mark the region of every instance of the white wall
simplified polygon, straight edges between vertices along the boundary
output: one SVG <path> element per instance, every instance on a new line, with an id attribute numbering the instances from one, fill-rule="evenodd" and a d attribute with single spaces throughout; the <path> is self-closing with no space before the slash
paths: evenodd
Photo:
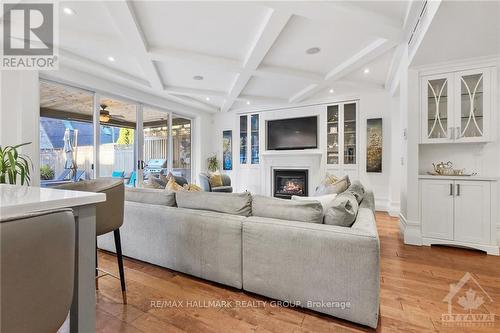
<path id="1" fill-rule="evenodd" d="M 399 177 L 395 180 L 391 180 L 391 175 L 394 171 L 399 176 L 400 164 L 394 162 L 392 154 L 398 154 L 395 159 L 399 162 L 399 143 L 395 144 L 390 143 L 396 138 L 400 139 L 398 135 L 401 132 L 398 119 L 399 108 L 396 101 L 396 107 L 386 91 L 381 90 L 376 92 L 364 92 L 354 95 L 359 101 L 359 114 L 358 119 L 360 123 L 359 130 L 359 179 L 367 187 L 375 191 L 377 210 L 392 211 L 394 215 L 399 213 Z M 244 166 L 239 165 L 239 113 L 230 112 L 228 113 L 219 113 L 213 116 L 213 124 L 212 131 L 213 135 L 212 146 L 208 151 L 217 154 L 218 158 L 222 161 L 222 130 L 233 130 L 233 171 L 227 172 L 232 178 L 234 187 L 238 191 L 250 190 L 255 193 L 262 193 L 262 187 L 259 181 L 263 176 L 259 167 L 250 165 Z M 265 120 L 283 118 L 289 118 L 312 115 L 320 115 L 320 124 L 319 149 L 326 152 L 326 107 L 322 105 L 296 107 L 292 106 L 275 110 L 253 110 L 261 115 L 260 120 L 261 125 L 260 152 L 265 150 L 265 141 L 264 128 Z M 383 164 L 382 173 L 366 173 L 366 122 L 368 118 L 383 118 Z M 322 163 L 324 172 L 316 178 L 321 180 L 326 170 L 326 163 L 323 155 Z M 340 98 L 327 104 L 342 101 Z M 391 186 L 396 187 L 397 190 L 391 190 Z M 396 121 L 391 120 L 396 115 Z"/>
<path id="2" fill-rule="evenodd" d="M 34 169 L 31 175 L 32 180 L 31 185 L 39 185 L 39 89 L 38 72 L 34 71 L 0 71 L 0 146 L 15 145 L 27 142 L 31 142 L 29 146 L 22 147 L 21 152 L 30 157 L 34 165 Z"/>

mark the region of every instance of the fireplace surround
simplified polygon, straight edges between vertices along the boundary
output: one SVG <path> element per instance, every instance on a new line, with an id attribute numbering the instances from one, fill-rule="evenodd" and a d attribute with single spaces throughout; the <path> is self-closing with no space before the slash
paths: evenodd
<path id="1" fill-rule="evenodd" d="M 301 196 L 308 196 L 308 170 L 304 169 L 274 169 L 273 174 L 273 196 L 278 198 L 289 199 L 294 195 Z"/>

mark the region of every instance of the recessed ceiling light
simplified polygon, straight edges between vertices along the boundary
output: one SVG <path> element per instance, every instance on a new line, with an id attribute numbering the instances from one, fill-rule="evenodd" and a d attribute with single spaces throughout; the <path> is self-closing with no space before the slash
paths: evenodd
<path id="1" fill-rule="evenodd" d="M 108 58 L 108 61 L 113 62 L 115 62 L 115 58 L 112 56 L 108 56 L 107 60 Z"/>
<path id="2" fill-rule="evenodd" d="M 202 80 L 205 78 L 203 76 L 199 75 L 195 75 L 194 77 L 193 75 L 193 80 L 199 80 L 197 81 Z"/>
<path id="3" fill-rule="evenodd" d="M 365 73 L 363 74 L 366 74 L 370 73 L 370 69 L 369 68 L 365 68 L 363 72 Z"/>
<path id="4" fill-rule="evenodd" d="M 334 89 L 330 89 L 329 92 L 331 94 L 335 93 L 334 92 Z"/>
<path id="5" fill-rule="evenodd" d="M 68 15 L 74 15 L 75 13 L 76 12 L 72 9 L 68 7 L 64 7 L 63 10 L 64 13 Z"/>
<path id="6" fill-rule="evenodd" d="M 247 101 L 246 104 L 249 105 L 252 103 L 249 101 Z"/>
<path id="7" fill-rule="evenodd" d="M 206 101 L 210 101 L 210 97 L 206 97 L 206 99 L 205 97 Z"/>
<path id="8" fill-rule="evenodd" d="M 310 55 L 319 53 L 322 50 L 318 47 L 313 47 L 306 50 L 307 55 L 308 54 L 310 54 Z"/>

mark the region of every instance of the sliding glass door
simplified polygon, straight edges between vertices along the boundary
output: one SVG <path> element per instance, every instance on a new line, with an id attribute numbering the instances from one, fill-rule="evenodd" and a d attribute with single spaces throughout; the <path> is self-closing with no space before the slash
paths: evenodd
<path id="1" fill-rule="evenodd" d="M 151 183 L 151 178 L 160 178 L 160 175 L 164 175 L 168 174 L 169 156 L 170 149 L 169 144 L 169 120 L 170 116 L 169 112 L 148 106 L 142 106 L 142 157 L 140 165 L 142 169 L 139 186 L 143 186 L 144 181 Z"/>
<path id="2" fill-rule="evenodd" d="M 55 186 L 63 183 L 91 179 L 93 174 L 94 137 L 93 132 L 93 105 L 94 93 L 92 92 L 46 81 L 40 81 L 40 88 L 40 176 L 41 185 L 45 187 Z"/>
<path id="3" fill-rule="evenodd" d="M 111 177 L 124 179 L 127 186 L 141 186 L 150 176 L 159 177 L 160 173 L 165 174 L 172 173 L 192 181 L 192 120 L 163 109 L 120 98 L 108 96 L 48 81 L 41 80 L 40 85 L 40 151 L 42 186 L 52 186 L 64 182 L 84 180 L 94 178 L 94 173 L 98 177 Z"/>
<path id="4" fill-rule="evenodd" d="M 177 115 L 173 115 L 172 120 L 172 134 L 171 132 L 172 140 L 172 172 L 176 175 L 185 177 L 191 183 L 191 167 L 192 163 L 191 158 L 191 132 L 192 128 L 191 127 L 192 123 L 191 119 L 185 118 Z"/>
<path id="5" fill-rule="evenodd" d="M 135 148 L 137 120 L 137 106 L 136 104 L 108 97 L 101 97 L 99 101 L 99 133 L 100 137 L 99 156 L 99 177 L 105 177 L 124 178 L 129 186 L 135 186 L 137 182 L 136 165 L 136 152 Z"/>

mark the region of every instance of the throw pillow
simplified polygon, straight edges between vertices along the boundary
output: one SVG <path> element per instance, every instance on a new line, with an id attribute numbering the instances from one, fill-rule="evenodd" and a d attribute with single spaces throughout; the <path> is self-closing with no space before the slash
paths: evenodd
<path id="1" fill-rule="evenodd" d="M 198 192 L 202 191 L 201 187 L 195 184 L 186 184 L 182 186 L 186 191 L 191 192 Z"/>
<path id="2" fill-rule="evenodd" d="M 365 189 L 363 185 L 357 180 L 351 184 L 347 190 L 347 191 L 352 193 L 355 197 L 359 205 L 363 199 L 365 194 Z"/>
<path id="3" fill-rule="evenodd" d="M 150 176 L 148 179 L 143 182 L 143 187 L 153 189 L 164 189 L 165 187 L 165 185 L 157 178 Z"/>
<path id="4" fill-rule="evenodd" d="M 263 196 L 261 195 L 254 195 L 252 198 L 252 215 L 255 216 L 285 220 L 315 223 L 322 223 L 323 219 L 323 213 L 321 205 L 318 201 L 300 201 L 281 199 Z"/>
<path id="5" fill-rule="evenodd" d="M 218 170 L 217 172 L 210 174 L 209 180 L 211 187 L 218 187 L 223 186 L 222 176 Z"/>
<path id="6" fill-rule="evenodd" d="M 183 191 L 185 190 L 181 185 L 177 184 L 174 178 L 172 176 L 168 181 L 168 182 L 165 188 L 166 190 L 171 191 L 177 192 L 178 191 Z"/>
<path id="7" fill-rule="evenodd" d="M 167 184 L 170 178 L 170 176 L 173 174 L 169 173 L 166 177 L 166 175 L 160 173 L 159 178 L 160 180 L 166 184 Z"/>
<path id="8" fill-rule="evenodd" d="M 328 184 L 324 182 L 317 188 L 315 193 L 314 196 L 324 195 L 329 194 L 338 194 L 343 192 L 347 190 L 351 183 L 350 182 L 349 177 L 350 176 L 346 175 L 345 176 L 337 180 L 338 181 L 332 184 Z"/>
<path id="9" fill-rule="evenodd" d="M 357 201 L 354 195 L 350 192 L 345 192 L 338 195 L 334 200 L 333 206 L 326 212 L 324 219 L 324 223 L 330 225 L 334 225 L 346 227 L 351 227 L 354 222 L 355 222 L 359 206 Z"/>
<path id="10" fill-rule="evenodd" d="M 323 215 L 327 210 L 333 206 L 334 200 L 336 198 L 337 194 L 329 194 L 325 195 L 312 197 L 294 196 L 292 196 L 291 200 L 304 201 L 319 201 L 323 209 Z"/>
<path id="11" fill-rule="evenodd" d="M 329 185 L 336 183 L 339 179 L 335 175 L 329 174 L 327 171 L 325 178 L 323 182 L 324 184 Z"/>

